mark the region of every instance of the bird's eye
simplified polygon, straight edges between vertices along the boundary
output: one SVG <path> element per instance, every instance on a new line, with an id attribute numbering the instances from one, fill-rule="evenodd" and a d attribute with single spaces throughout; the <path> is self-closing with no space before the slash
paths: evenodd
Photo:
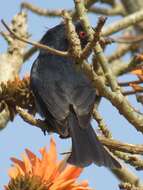
<path id="1" fill-rule="evenodd" d="M 84 31 L 80 31 L 79 34 L 80 38 L 83 39 L 86 37 L 86 33 Z"/>

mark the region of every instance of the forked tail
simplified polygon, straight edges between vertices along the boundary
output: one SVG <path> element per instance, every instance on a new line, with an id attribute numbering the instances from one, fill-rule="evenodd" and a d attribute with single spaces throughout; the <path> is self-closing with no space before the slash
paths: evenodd
<path id="1" fill-rule="evenodd" d="M 91 124 L 85 128 L 84 129 L 79 126 L 78 120 L 76 114 L 73 112 L 71 112 L 69 118 L 70 136 L 71 134 L 72 140 L 72 152 L 68 160 L 68 163 L 75 165 L 79 167 L 85 167 L 93 163 L 97 164 L 99 166 L 105 166 L 109 168 L 121 168 L 121 166 L 119 162 L 105 149 L 98 139 L 95 133 L 93 128 L 92 128 Z M 87 125 L 86 122 L 85 125 Z"/>

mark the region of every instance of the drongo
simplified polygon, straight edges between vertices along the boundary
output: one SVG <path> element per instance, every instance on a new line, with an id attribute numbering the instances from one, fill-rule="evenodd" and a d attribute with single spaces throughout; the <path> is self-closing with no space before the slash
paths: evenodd
<path id="1" fill-rule="evenodd" d="M 71 137 L 72 141 L 72 150 L 70 155 L 68 159 L 68 163 L 81 167 L 85 167 L 92 163 L 94 163 L 100 166 L 103 165 L 110 168 L 119 168 L 122 166 L 120 164 L 108 150 L 100 143 L 90 123 L 91 119 L 91 116 L 96 97 L 96 90 L 92 87 L 91 82 L 82 70 L 79 69 L 75 60 L 70 57 L 64 57 L 50 53 L 45 52 L 44 50 L 40 50 L 40 52 L 37 58 L 33 64 L 31 71 L 31 76 L 30 80 L 31 88 L 35 97 L 35 101 L 37 106 L 38 111 L 46 120 L 48 128 L 59 133 L 61 138 Z M 67 51 L 69 47 L 69 43 L 67 37 L 64 22 L 47 31 L 43 37 L 41 43 L 50 47 L 63 51 Z M 79 36 L 81 43 L 82 49 L 87 43 L 87 37 L 80 22 L 76 20 L 75 25 L 76 31 Z"/>

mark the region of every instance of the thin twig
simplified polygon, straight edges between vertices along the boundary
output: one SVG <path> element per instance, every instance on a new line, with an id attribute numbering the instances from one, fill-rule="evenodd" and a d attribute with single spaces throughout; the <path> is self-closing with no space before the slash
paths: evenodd
<path id="1" fill-rule="evenodd" d="M 106 58 L 100 45 L 99 42 L 96 42 L 96 44 L 94 48 L 93 49 L 94 52 L 97 58 L 97 59 L 101 66 L 110 85 L 112 90 L 115 91 L 119 91 L 120 87 L 119 89 L 116 79 L 112 73 L 111 69 L 109 68 L 107 58 Z M 88 18 L 86 14 L 86 9 L 85 9 L 83 1 L 79 0 L 74 0 L 75 4 L 75 6 L 77 13 L 78 16 L 81 21 L 86 32 L 89 40 L 90 42 L 92 41 L 94 36 L 93 35 L 93 30 L 89 22 Z M 106 20 L 104 17 L 104 21 L 103 24 Z M 104 24 L 100 25 L 103 26 L 103 25 Z"/>
<path id="2" fill-rule="evenodd" d="M 115 52 L 114 53 L 107 57 L 109 63 L 111 63 L 111 62 L 120 58 L 130 51 L 135 50 L 136 50 L 138 46 L 136 45 L 131 44 L 129 45 L 125 45 L 120 48 L 121 49 L 115 50 Z"/>
<path id="3" fill-rule="evenodd" d="M 129 63 L 124 63 L 124 62 L 122 63 L 121 61 L 113 62 L 113 64 L 110 64 L 110 65 L 112 69 L 112 71 L 115 76 L 119 76 L 130 72 L 136 69 L 142 69 L 143 65 L 141 58 L 140 60 L 140 55 L 135 55 L 130 61 Z"/>
<path id="4" fill-rule="evenodd" d="M 96 108 L 94 108 L 92 113 L 93 117 L 97 122 L 99 127 L 103 134 L 106 138 L 111 138 L 112 137 L 111 133 L 107 127 L 106 123 L 105 123 L 103 118 L 102 118 L 100 114 Z"/>
<path id="5" fill-rule="evenodd" d="M 108 16 L 121 15 L 125 15 L 125 11 L 121 3 L 117 3 L 116 6 L 115 6 L 112 8 L 104 8 L 95 6 L 94 8 L 94 6 L 90 7 L 88 11 L 92 13 L 100 14 Z"/>
<path id="6" fill-rule="evenodd" d="M 130 84 L 139 84 L 143 83 L 143 81 L 141 80 L 134 80 L 134 81 L 120 82 L 118 82 L 119 85 L 123 87 L 130 86 Z"/>
<path id="7" fill-rule="evenodd" d="M 22 2 L 21 4 L 21 8 L 24 8 L 29 10 L 41 16 L 57 17 L 58 17 L 62 15 L 62 9 L 60 10 L 50 10 L 42 8 L 39 7 L 32 4 L 28 2 Z"/>
<path id="8" fill-rule="evenodd" d="M 136 145 L 124 143 L 111 139 L 102 137 L 99 137 L 99 139 L 103 145 L 106 145 L 109 149 L 113 149 L 129 153 L 136 154 L 143 154 L 143 145 Z M 17 111 L 24 120 L 25 121 L 29 123 L 29 124 L 37 127 L 43 130 L 47 130 L 47 126 L 44 121 L 40 120 L 41 119 L 36 119 L 30 114 L 23 109 L 17 106 L 16 109 Z"/>
<path id="9" fill-rule="evenodd" d="M 94 31 L 95 31 L 93 35 L 93 40 L 89 42 L 83 50 L 81 54 L 81 58 L 84 59 L 88 58 L 87 57 L 91 51 L 91 49 L 95 46 L 98 41 L 100 41 L 100 34 L 103 27 L 107 18 L 102 16 L 101 17 L 100 16 L 96 27 Z"/>
<path id="10" fill-rule="evenodd" d="M 142 21 L 143 21 L 143 10 L 139 10 L 141 11 L 138 11 L 120 20 L 115 22 L 116 23 L 111 24 L 104 29 L 103 28 L 102 35 L 103 36 L 107 36 L 119 31 L 124 29 L 128 27 L 136 24 Z"/>
<path id="11" fill-rule="evenodd" d="M 38 119 L 36 119 L 30 114 L 20 107 L 16 106 L 16 110 L 18 114 L 22 117 L 23 120 L 33 126 L 35 126 L 39 128 L 43 131 L 45 132 L 47 130 L 47 126 L 45 122 L 45 121 Z"/>
<path id="12" fill-rule="evenodd" d="M 70 45 L 70 50 L 72 57 L 76 58 L 74 59 L 79 59 L 81 54 L 81 45 L 79 37 L 77 33 L 76 34 L 76 30 L 74 24 L 73 24 L 71 15 L 66 11 L 64 9 L 63 13 L 63 17 L 65 22 L 65 28 L 67 33 L 67 37 Z"/>
<path id="13" fill-rule="evenodd" d="M 137 89 L 135 90 L 130 90 L 122 92 L 123 95 L 126 96 L 130 95 L 134 95 L 138 93 L 142 93 L 143 91 L 143 89 Z"/>
<path id="14" fill-rule="evenodd" d="M 49 53 L 53 53 L 52 54 L 66 57 L 69 56 L 68 52 L 66 52 L 58 50 L 55 49 L 50 47 L 37 42 L 31 41 L 24 38 L 20 37 L 8 27 L 8 26 L 5 22 L 4 20 L 1 20 L 2 23 L 9 32 L 12 37 L 17 39 L 18 40 L 19 40 L 28 44 L 32 45 L 37 48 L 40 49 L 41 49 Z"/>
<path id="15" fill-rule="evenodd" d="M 105 145 L 110 149 L 117 150 L 123 152 L 134 154 L 139 154 L 143 155 L 143 145 L 138 145 L 140 144 L 135 145 L 121 142 L 116 140 L 103 137 L 99 137 L 99 139 L 103 145 Z"/>
<path id="16" fill-rule="evenodd" d="M 122 36 L 117 38 L 113 37 L 111 38 L 114 42 L 119 43 L 131 44 L 135 44 L 141 42 L 143 39 L 143 35 L 138 35 L 140 36 Z"/>
<path id="17" fill-rule="evenodd" d="M 143 170 L 143 159 L 142 161 L 140 157 L 139 159 L 139 156 L 132 155 L 118 151 L 115 151 L 115 155 L 119 158 L 125 161 L 125 163 L 127 163 L 134 167 L 136 170 Z"/>
<path id="18" fill-rule="evenodd" d="M 140 187 L 138 187 L 134 184 L 127 182 L 123 182 L 119 184 L 119 186 L 120 190 L 142 190 L 142 188 Z"/>

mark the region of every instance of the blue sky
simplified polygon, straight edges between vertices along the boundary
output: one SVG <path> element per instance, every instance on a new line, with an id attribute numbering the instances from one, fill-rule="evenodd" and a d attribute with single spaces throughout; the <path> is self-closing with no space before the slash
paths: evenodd
<path id="1" fill-rule="evenodd" d="M 43 134 L 39 129 L 32 127 L 28 124 L 24 122 L 21 118 L 17 116 L 13 122 L 9 122 L 8 126 L 4 130 L 0 131 L 0 137 L 1 141 L 0 146 L 0 189 L 3 189 L 3 185 L 8 182 L 8 178 L 7 171 L 11 164 L 10 157 L 13 156 L 19 158 L 25 148 L 29 148 L 34 152 L 38 154 L 39 148 L 49 144 L 50 135 L 44 136 Z M 102 100 L 100 111 L 112 132 L 115 139 L 121 140 L 125 142 L 132 143 L 138 143 L 142 144 L 142 135 L 135 130 L 118 112 L 108 101 Z M 92 188 L 101 189 L 117 189 L 118 180 L 111 174 L 109 170 L 103 167 L 98 167 L 95 165 L 91 165 L 85 169 L 80 179 L 88 179 L 89 183 Z M 39 17 L 34 14 L 28 13 L 29 33 L 33 35 L 31 38 L 35 40 L 39 40 L 44 33 L 45 33 L 47 29 L 59 23 L 62 19 Z M 11 18 L 20 10 L 20 6 L 21 0 L 14 0 L 10 1 L 6 0 L 1 3 L 0 10 L 0 19 L 4 19 L 5 21 L 10 22 Z M 27 1 L 41 7 L 51 9 L 62 8 L 71 8 L 74 6 L 72 0 L 65 1 L 65 0 L 52 1 L 48 0 L 47 1 L 43 0 L 31 0 Z M 52 135 L 56 140 L 59 153 L 64 152 L 68 150 L 70 146 L 70 140 L 63 140 L 59 139 L 57 135 Z M 30 72 L 31 65 L 36 57 L 35 54 L 29 61 L 24 64 L 21 73 L 21 77 L 26 73 Z M 5 52 L 7 46 L 4 40 L 0 36 L 0 53 Z M 93 26 L 97 25 L 96 24 L 97 18 L 95 15 L 90 15 L 90 20 Z M 133 97 L 128 98 L 136 107 L 142 111 L 142 107 L 138 104 L 137 105 Z M 115 16 L 113 19 L 108 19 L 107 25 L 112 22 L 120 18 Z M 110 46 L 108 53 L 112 53 L 114 50 L 114 46 Z M 143 179 L 143 172 L 139 172 L 135 172 Z M 97 130 L 96 122 L 93 122 L 93 124 Z M 0 29 L 2 26 L 0 24 Z M 124 81 L 126 78 L 124 76 Z M 130 169 L 134 171 L 131 167 Z M 60 158 L 63 156 L 59 156 Z"/>

